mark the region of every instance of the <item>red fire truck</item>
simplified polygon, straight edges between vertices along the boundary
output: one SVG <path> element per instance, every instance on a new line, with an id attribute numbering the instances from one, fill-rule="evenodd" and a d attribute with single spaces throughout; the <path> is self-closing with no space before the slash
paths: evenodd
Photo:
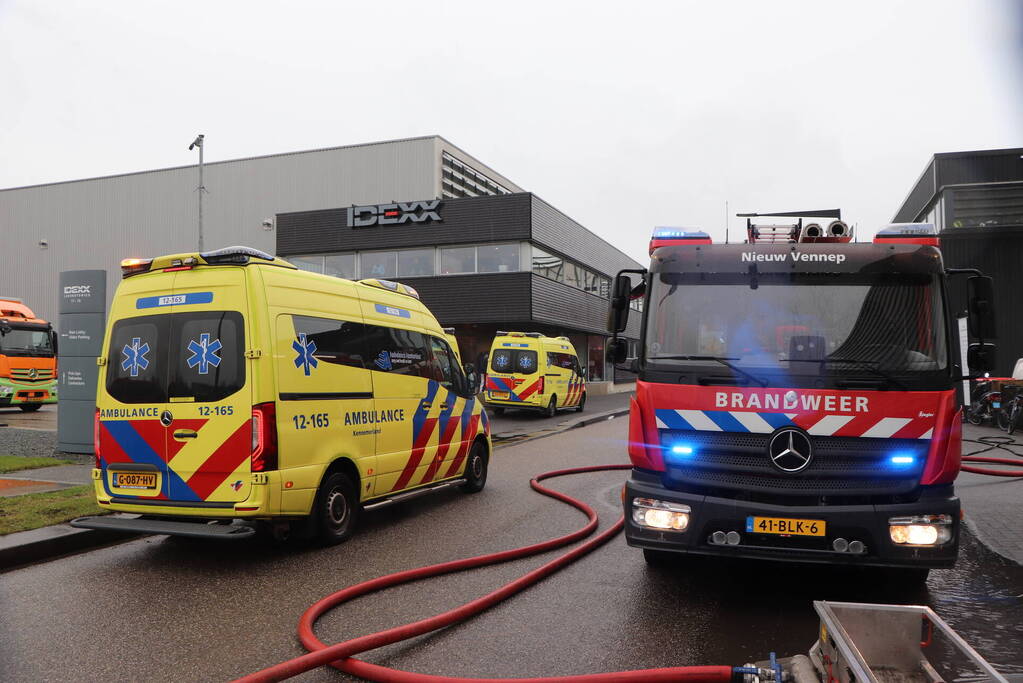
<path id="1" fill-rule="evenodd" d="M 608 325 L 615 334 L 625 329 L 631 300 L 643 297 L 643 319 L 636 394 L 631 403 L 628 452 L 633 466 L 624 494 L 627 543 L 643 549 L 648 562 L 659 562 L 681 553 L 746 558 L 893 567 L 912 579 L 923 579 L 930 568 L 952 566 L 956 560 L 961 514 L 953 483 L 960 469 L 962 404 L 957 392 L 967 371 L 961 367 L 958 326 L 948 301 L 951 276 L 967 274 L 970 334 L 980 342 L 970 345 L 968 366 L 976 373 L 989 369 L 994 357 L 991 279 L 972 269 L 945 269 L 933 225 L 896 223 L 881 230 L 872 243 L 852 243 L 848 227 L 838 219 L 826 227 L 801 220 L 793 224 L 764 226 L 748 222 L 745 244 L 713 244 L 706 232 L 657 228 L 651 243 L 651 264 L 647 271 L 622 271 L 615 280 Z M 616 338 L 608 348 L 615 362 L 624 362 L 625 342 Z"/>

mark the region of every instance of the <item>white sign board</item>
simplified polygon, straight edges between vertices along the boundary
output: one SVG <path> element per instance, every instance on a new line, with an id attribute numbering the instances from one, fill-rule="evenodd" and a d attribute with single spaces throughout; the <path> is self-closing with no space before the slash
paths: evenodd
<path id="1" fill-rule="evenodd" d="M 968 325 L 967 317 L 961 317 L 957 319 L 958 324 L 959 340 L 962 373 L 965 375 L 969 374 L 969 369 L 967 361 L 969 344 Z M 970 388 L 968 380 L 963 380 L 963 404 L 967 406 L 970 404 Z"/>

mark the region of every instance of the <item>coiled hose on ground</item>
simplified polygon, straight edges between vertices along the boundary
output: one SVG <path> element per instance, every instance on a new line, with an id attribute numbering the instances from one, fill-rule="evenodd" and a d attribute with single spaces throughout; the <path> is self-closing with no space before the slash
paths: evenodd
<path id="1" fill-rule="evenodd" d="M 608 541 L 622 530 L 625 518 L 619 517 L 613 525 L 592 538 L 513 581 L 480 598 L 438 615 L 329 646 L 318 639 L 313 630 L 316 622 L 326 612 L 352 599 L 390 587 L 426 578 L 527 557 L 567 545 L 591 535 L 598 528 L 598 518 L 593 509 L 579 500 L 539 484 L 545 479 L 581 473 L 630 469 L 631 465 L 620 464 L 583 467 L 548 472 L 531 479 L 530 484 L 534 490 L 579 509 L 588 517 L 587 524 L 575 532 L 540 543 L 489 554 L 421 567 L 376 578 L 341 590 L 320 600 L 306 610 L 299 622 L 298 635 L 309 653 L 238 679 L 247 683 L 279 681 L 327 664 L 340 670 L 369 680 L 393 683 L 588 683 L 683 681 L 689 683 L 724 683 L 751 671 L 742 667 L 722 666 L 689 666 L 542 678 L 464 678 L 422 674 L 398 670 L 357 659 L 355 655 L 434 631 L 468 619 L 519 592 L 582 557 Z"/>
<path id="2" fill-rule="evenodd" d="M 1011 437 L 1007 436 L 992 435 L 981 437 L 975 440 L 963 439 L 964 444 L 969 443 L 979 444 L 986 447 L 972 452 L 963 454 L 961 470 L 967 472 L 985 475 L 1003 477 L 1023 477 L 1023 453 L 1013 450 L 1010 446 L 1023 447 Z M 1021 468 L 1016 470 L 979 467 L 974 466 L 970 463 L 978 463 L 1004 465 Z M 980 455 L 995 450 L 1001 450 L 1017 457 L 1013 458 L 990 457 Z"/>

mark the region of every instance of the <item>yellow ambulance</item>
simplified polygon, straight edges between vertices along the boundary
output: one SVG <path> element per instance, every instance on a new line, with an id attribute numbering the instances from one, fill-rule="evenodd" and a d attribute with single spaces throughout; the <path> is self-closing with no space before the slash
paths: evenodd
<path id="1" fill-rule="evenodd" d="M 491 345 L 487 375 L 484 384 L 484 398 L 496 414 L 502 414 L 505 408 L 515 408 L 537 410 L 552 418 L 558 409 L 572 407 L 582 413 L 586 399 L 585 373 L 581 367 L 574 347 L 567 337 L 549 337 L 533 332 L 498 331 Z"/>
<path id="2" fill-rule="evenodd" d="M 240 538 L 263 526 L 280 536 L 290 533 L 336 544 L 351 535 L 362 511 L 453 484 L 472 494 L 485 486 L 491 446 L 488 416 L 473 394 L 440 325 L 411 288 L 384 280 L 352 281 L 301 271 L 285 261 L 250 248 L 232 247 L 216 251 L 126 261 L 109 319 L 99 371 L 95 432 L 96 464 L 92 474 L 98 503 L 108 510 L 145 515 L 142 519 L 99 517 L 75 519 L 73 526 L 189 536 Z"/>

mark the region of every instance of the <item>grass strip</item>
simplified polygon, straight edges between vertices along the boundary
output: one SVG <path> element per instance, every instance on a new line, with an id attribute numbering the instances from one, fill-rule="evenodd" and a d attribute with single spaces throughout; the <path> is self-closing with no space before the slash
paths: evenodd
<path id="1" fill-rule="evenodd" d="M 96 504 L 93 486 L 83 485 L 57 491 L 6 497 L 0 497 L 0 536 L 61 523 L 82 516 L 108 513 Z"/>
<path id="2" fill-rule="evenodd" d="M 31 457 L 11 455 L 0 455 L 0 473 L 7 473 L 27 469 L 39 468 L 62 465 L 74 464 L 72 461 L 47 457 Z"/>

